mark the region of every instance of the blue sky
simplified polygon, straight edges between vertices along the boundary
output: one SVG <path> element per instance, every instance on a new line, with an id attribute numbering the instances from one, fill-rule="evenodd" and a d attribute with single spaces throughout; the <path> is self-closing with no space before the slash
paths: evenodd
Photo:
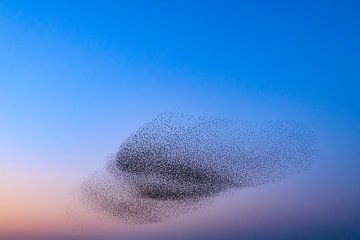
<path id="1" fill-rule="evenodd" d="M 178 111 L 198 115 L 242 119 L 250 121 L 289 120 L 302 122 L 317 130 L 321 140 L 319 145 L 334 146 L 321 155 L 332 157 L 321 170 L 326 177 L 320 181 L 321 177 L 316 178 L 320 186 L 325 183 L 325 179 L 334 179 L 338 170 L 349 187 L 348 193 L 358 196 L 359 189 L 352 190 L 359 180 L 353 168 L 359 166 L 359 152 L 356 146 L 359 140 L 360 124 L 360 14 L 360 4 L 355 1 L 128 1 L 0 1 L 0 129 L 1 135 L 0 160 L 6 172 L 35 167 L 40 172 L 59 171 L 59 176 L 68 171 L 76 179 L 76 171 L 82 169 L 81 177 L 102 164 L 107 155 L 115 149 L 123 139 L 144 123 L 163 111 Z M 333 152 L 346 153 L 347 158 L 339 159 Z"/>

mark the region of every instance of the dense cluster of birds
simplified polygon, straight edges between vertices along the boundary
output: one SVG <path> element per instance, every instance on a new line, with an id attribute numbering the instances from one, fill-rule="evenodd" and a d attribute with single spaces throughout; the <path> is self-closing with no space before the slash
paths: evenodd
<path id="1" fill-rule="evenodd" d="M 313 160 L 314 142 L 312 134 L 305 129 L 295 124 L 281 122 L 271 123 L 247 123 L 222 119 L 208 119 L 177 113 L 163 113 L 143 126 L 123 142 L 117 151 L 107 164 L 105 169 L 91 176 L 81 185 L 80 190 L 82 199 L 98 212 L 113 216 L 122 222 L 140 224 L 157 222 L 198 209 L 216 197 L 231 190 L 257 186 L 263 184 L 275 182 L 286 177 L 303 171 L 309 168 Z"/>

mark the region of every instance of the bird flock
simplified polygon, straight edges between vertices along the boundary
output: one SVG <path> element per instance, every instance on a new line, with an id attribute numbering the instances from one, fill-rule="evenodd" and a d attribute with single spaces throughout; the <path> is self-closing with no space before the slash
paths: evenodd
<path id="1" fill-rule="evenodd" d="M 103 170 L 93 174 L 82 183 L 79 189 L 81 199 L 93 209 L 102 214 L 110 216 L 124 223 L 135 224 L 141 224 L 161 222 L 173 217 L 188 213 L 208 205 L 210 201 L 230 191 L 272 183 L 303 171 L 309 168 L 313 162 L 314 144 L 314 138 L 311 132 L 298 124 L 282 122 L 250 123 L 232 120 L 220 119 L 209 119 L 178 113 L 163 113 L 144 125 L 124 141 Z"/>

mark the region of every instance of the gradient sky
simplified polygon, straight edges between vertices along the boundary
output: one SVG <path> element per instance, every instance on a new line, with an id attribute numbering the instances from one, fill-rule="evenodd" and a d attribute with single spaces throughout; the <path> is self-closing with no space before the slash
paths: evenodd
<path id="1" fill-rule="evenodd" d="M 360 3 L 356 1 L 121 1 L 18 1 L 0 1 L 0 239 L 72 239 L 115 239 L 119 237 L 140 239 L 177 237 L 181 239 L 192 238 L 236 239 L 240 238 L 265 239 L 272 237 L 288 239 L 304 238 L 345 239 L 360 239 Z M 239 191 L 217 201 L 208 209 L 161 224 L 138 227 L 109 222 L 79 206 L 73 192 L 76 187 L 88 174 L 101 168 L 107 158 L 126 137 L 144 123 L 163 111 L 178 111 L 194 115 L 256 121 L 289 120 L 305 124 L 315 132 L 318 139 L 317 161 L 311 170 L 275 184 Z"/>

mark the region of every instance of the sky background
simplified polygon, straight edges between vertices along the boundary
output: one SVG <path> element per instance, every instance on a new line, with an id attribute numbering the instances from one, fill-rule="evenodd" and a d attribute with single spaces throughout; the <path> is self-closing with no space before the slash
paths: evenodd
<path id="1" fill-rule="evenodd" d="M 102 239 L 143 239 L 192 238 L 237 239 L 241 238 L 264 239 L 271 237 L 281 239 L 359 239 L 360 232 L 360 3 L 356 1 L 90 1 L 0 1 L 0 239 Z M 77 202 L 74 190 L 86 176 L 102 167 L 107 157 L 114 152 L 123 140 L 142 125 L 163 111 L 177 111 L 200 116 L 225 118 L 259 122 L 285 120 L 303 123 L 315 132 L 318 140 L 317 160 L 311 170 L 274 184 L 238 191 L 214 202 L 210 208 L 160 224 L 137 226 L 119 224 L 90 212 Z"/>

